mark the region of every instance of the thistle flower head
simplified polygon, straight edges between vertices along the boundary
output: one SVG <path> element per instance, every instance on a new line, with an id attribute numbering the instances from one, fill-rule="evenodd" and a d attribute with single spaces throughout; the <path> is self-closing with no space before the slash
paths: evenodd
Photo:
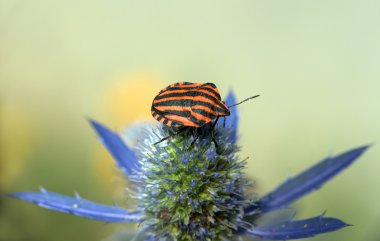
<path id="1" fill-rule="evenodd" d="M 140 208 L 144 212 L 143 223 L 149 226 L 156 240 L 221 240 L 222 237 L 232 239 L 234 234 L 242 222 L 244 209 L 248 201 L 244 198 L 244 191 L 247 181 L 242 174 L 245 165 L 244 161 L 239 160 L 236 154 L 238 149 L 229 136 L 231 128 L 216 127 L 215 131 L 218 148 L 214 145 L 209 129 L 205 126 L 201 131 L 201 137 L 191 146 L 194 137 L 190 131 L 174 136 L 166 142 L 152 147 L 153 141 L 171 134 L 169 128 L 158 128 L 148 132 L 145 139 L 138 148 L 138 157 L 142 165 L 140 176 L 139 194 Z"/>

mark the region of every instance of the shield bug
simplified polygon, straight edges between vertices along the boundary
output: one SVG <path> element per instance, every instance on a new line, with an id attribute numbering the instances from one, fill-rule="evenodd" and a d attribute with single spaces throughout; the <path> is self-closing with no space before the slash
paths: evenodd
<path id="1" fill-rule="evenodd" d="M 215 84 L 211 83 L 201 83 L 179 82 L 170 85 L 160 91 L 153 101 L 151 109 L 152 116 L 158 121 L 174 130 L 174 133 L 153 144 L 155 145 L 176 135 L 186 130 L 191 128 L 195 129 L 206 125 L 210 125 L 211 133 L 214 144 L 217 146 L 214 135 L 214 128 L 219 118 L 231 115 L 230 114 L 230 107 L 240 104 L 248 100 L 259 96 L 260 95 L 253 96 L 244 100 L 239 103 L 229 106 L 228 107 L 224 101 L 222 101 L 218 90 Z M 198 137 L 197 132 L 194 130 L 194 139 L 191 145 L 195 142 Z"/>

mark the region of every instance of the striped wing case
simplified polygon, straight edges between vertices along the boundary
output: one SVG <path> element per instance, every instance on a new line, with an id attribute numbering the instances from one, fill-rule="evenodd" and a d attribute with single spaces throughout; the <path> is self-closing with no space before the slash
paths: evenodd
<path id="1" fill-rule="evenodd" d="M 230 115 L 229 109 L 221 99 L 218 89 L 213 83 L 200 83 L 180 82 L 178 83 L 172 84 L 161 90 L 158 95 L 154 98 L 151 110 L 152 116 L 160 122 L 175 129 L 187 126 L 190 127 L 200 127 L 212 121 L 219 116 L 226 116 Z"/>

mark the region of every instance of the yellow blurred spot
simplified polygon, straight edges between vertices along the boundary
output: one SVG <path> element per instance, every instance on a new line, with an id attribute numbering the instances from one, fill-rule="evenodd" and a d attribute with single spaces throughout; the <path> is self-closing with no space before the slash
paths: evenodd
<path id="1" fill-rule="evenodd" d="M 138 120 L 150 118 L 151 116 L 150 109 L 153 99 L 157 94 L 165 85 L 157 76 L 147 73 L 136 73 L 122 78 L 108 89 L 105 95 L 105 111 L 112 122 L 111 125 L 116 126 L 124 126 L 130 123 Z"/>
<path id="2" fill-rule="evenodd" d="M 0 190 L 3 190 L 12 183 L 13 180 L 19 175 L 23 168 L 25 161 L 35 146 L 37 141 L 37 135 L 30 116 L 25 110 L 10 104 L 6 104 L 0 107 L 0 183 Z"/>
<path id="3" fill-rule="evenodd" d="M 104 112 L 106 113 L 107 121 L 105 124 L 115 131 L 121 131 L 126 127 L 139 121 L 145 120 L 149 119 L 153 121 L 150 110 L 153 99 L 158 93 L 163 88 L 166 86 L 162 80 L 156 75 L 148 73 L 136 73 L 121 78 L 118 80 L 107 89 L 104 98 Z M 111 189 L 116 190 L 120 194 L 120 190 L 126 188 L 126 184 L 121 177 L 122 173 L 117 170 L 116 163 L 103 146 L 101 150 L 95 150 L 95 162 L 97 163 L 94 171 L 102 184 L 105 184 L 108 190 L 112 187 Z M 114 129 L 116 126 L 117 130 Z"/>

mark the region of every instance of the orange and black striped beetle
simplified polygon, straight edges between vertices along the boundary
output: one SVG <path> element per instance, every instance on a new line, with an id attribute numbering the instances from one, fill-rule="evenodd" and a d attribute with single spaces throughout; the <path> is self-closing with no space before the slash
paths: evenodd
<path id="1" fill-rule="evenodd" d="M 176 135 L 190 128 L 198 128 L 209 124 L 211 129 L 211 133 L 213 141 L 216 147 L 218 146 L 214 136 L 214 128 L 220 116 L 221 117 L 225 117 L 230 115 L 230 107 L 240 104 L 248 100 L 259 96 L 260 95 L 253 96 L 231 106 L 227 106 L 225 102 L 221 100 L 219 92 L 215 84 L 211 83 L 201 83 L 179 82 L 170 85 L 160 91 L 153 101 L 151 108 L 151 115 L 158 121 L 174 130 L 174 133 L 153 144 L 155 145 Z M 198 137 L 197 132 L 194 132 L 194 139 L 191 144 L 192 146 Z"/>

